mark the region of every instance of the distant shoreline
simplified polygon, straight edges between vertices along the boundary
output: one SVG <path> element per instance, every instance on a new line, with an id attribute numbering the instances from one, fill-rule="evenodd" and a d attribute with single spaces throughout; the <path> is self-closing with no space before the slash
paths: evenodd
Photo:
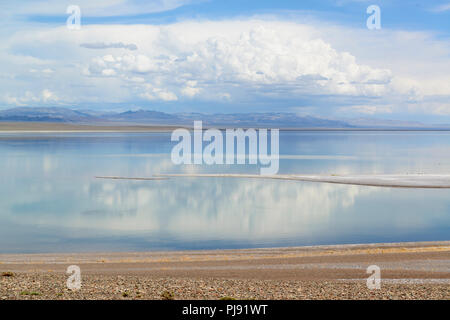
<path id="1" fill-rule="evenodd" d="M 161 125 L 115 125 L 109 124 L 101 125 L 58 123 L 36 122 L 0 122 L 0 132 L 5 133 L 78 133 L 90 133 L 88 132 L 97 133 L 95 132 L 101 133 L 128 132 L 132 133 L 147 132 L 170 132 L 180 127 L 181 126 Z"/>
<path id="2" fill-rule="evenodd" d="M 180 125 L 160 125 L 107 123 L 103 124 L 79 124 L 65 123 L 43 122 L 0 122 L 0 133 L 117 133 L 171 132 L 176 129 L 181 128 L 192 129 L 192 126 Z M 241 126 L 237 125 L 236 127 L 245 128 L 259 128 L 278 129 L 282 131 L 331 131 L 344 132 L 348 131 L 363 132 L 440 132 L 448 132 L 450 129 L 442 128 L 443 129 L 435 128 L 324 128 L 320 127 L 300 128 L 294 128 L 288 127 L 282 128 L 258 126 Z M 212 128 L 225 129 L 233 127 L 227 126 L 209 126 Z M 203 128 L 208 130 L 208 125 Z"/>
<path id="3" fill-rule="evenodd" d="M 251 259 L 263 259 L 279 255 L 283 257 L 289 252 L 289 257 L 304 257 L 328 255 L 338 256 L 343 255 L 370 254 L 388 253 L 441 252 L 450 252 L 450 240 L 444 240 L 440 241 L 415 241 L 393 242 L 355 243 L 310 245 L 279 247 L 265 247 L 233 249 L 205 249 L 171 250 L 127 251 L 103 251 L 41 253 L 0 253 L 0 265 L 17 264 L 65 264 L 70 257 L 72 263 L 98 263 L 101 257 L 103 263 L 145 262 L 162 260 L 166 261 L 168 256 L 172 257 L 171 261 L 178 261 L 180 257 L 184 257 L 190 255 L 198 257 L 200 259 L 192 259 L 189 261 L 207 261 L 206 257 L 216 257 L 210 259 L 215 261 L 222 260 L 224 256 L 233 255 L 236 260 L 249 259 L 248 255 L 252 253 L 256 255 Z M 229 260 L 228 257 L 223 260 Z"/>

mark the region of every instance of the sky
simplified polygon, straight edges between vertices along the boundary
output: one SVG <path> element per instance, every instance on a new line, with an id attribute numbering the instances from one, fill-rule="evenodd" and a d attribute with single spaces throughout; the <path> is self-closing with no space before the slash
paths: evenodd
<path id="1" fill-rule="evenodd" d="M 419 121 L 427 123 L 450 123 L 450 0 L 437 1 L 311 0 L 238 0 L 82 0 L 76 1 L 46 0 L 0 1 L 0 109 L 19 107 L 66 107 L 80 110 L 119 111 L 144 109 L 170 112 L 234 113 L 285 112 L 333 119 L 354 118 L 374 118 Z M 67 9 L 71 4 L 80 8 L 80 27 L 74 29 L 72 15 Z M 374 11 L 367 9 L 373 4 L 380 9 L 379 28 L 369 28 L 366 21 L 373 22 Z"/>

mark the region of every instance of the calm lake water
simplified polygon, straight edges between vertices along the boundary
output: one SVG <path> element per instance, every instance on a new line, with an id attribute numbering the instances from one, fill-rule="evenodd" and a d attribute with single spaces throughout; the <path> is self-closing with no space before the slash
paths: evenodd
<path id="1" fill-rule="evenodd" d="M 69 134 L 0 134 L 0 252 L 63 252 L 240 248 L 399 241 L 450 240 L 450 189 L 401 189 L 290 181 L 206 178 L 180 178 L 158 181 L 101 180 L 94 176 L 148 177 L 160 173 L 260 173 L 257 165 L 239 165 L 217 166 L 172 164 L 170 153 L 174 144 L 170 140 L 170 133 L 73 133 Z M 297 173 L 301 174 L 394 173 L 450 173 L 450 132 L 280 132 L 280 174 Z"/>

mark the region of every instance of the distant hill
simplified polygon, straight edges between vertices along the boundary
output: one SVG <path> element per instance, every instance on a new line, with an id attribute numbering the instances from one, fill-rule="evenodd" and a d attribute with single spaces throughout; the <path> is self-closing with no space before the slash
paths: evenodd
<path id="1" fill-rule="evenodd" d="M 79 111 L 63 108 L 43 108 L 21 107 L 0 111 L 0 121 L 54 122 L 58 122 L 88 124 L 108 124 L 112 123 L 121 124 L 171 125 L 192 125 L 194 120 L 202 120 L 205 126 L 234 126 L 247 127 L 251 126 L 262 127 L 314 127 L 343 128 L 354 127 L 342 121 L 322 119 L 308 116 L 302 117 L 292 113 L 264 113 L 246 114 L 242 113 L 228 114 L 216 114 L 184 113 L 170 114 L 162 112 L 145 110 L 132 111 L 128 111 L 120 113 L 104 113 L 89 110 Z"/>
<path id="2" fill-rule="evenodd" d="M 157 124 L 160 123 L 164 124 L 173 123 L 178 123 L 182 120 L 176 115 L 172 115 L 164 112 L 141 110 L 136 111 L 128 111 L 121 113 L 105 115 L 103 117 L 105 120 L 122 122 L 143 123 Z"/>
<path id="3" fill-rule="evenodd" d="M 300 117 L 292 113 L 264 113 L 246 114 L 242 113 L 228 114 L 213 114 L 187 113 L 169 114 L 161 112 L 140 110 L 138 111 L 129 111 L 103 117 L 106 121 L 116 121 L 126 123 L 159 124 L 175 124 L 192 125 L 194 121 L 201 120 L 205 126 L 214 126 L 263 127 L 318 127 L 341 128 L 354 127 L 342 121 L 329 120 L 316 118 L 308 116 L 304 117 Z"/>
<path id="4" fill-rule="evenodd" d="M 81 112 L 65 108 L 56 108 L 58 107 L 46 108 L 19 107 L 21 108 L 16 108 L 4 110 L 0 111 L 0 121 L 22 121 L 45 122 L 70 122 L 77 123 L 90 122 L 95 121 L 95 117 L 91 115 Z"/>
<path id="5" fill-rule="evenodd" d="M 427 125 L 417 122 L 413 122 L 365 118 L 342 120 L 336 120 L 326 119 L 309 116 L 300 116 L 294 113 L 244 113 L 222 114 L 182 113 L 171 114 L 157 111 L 146 110 L 128 111 L 119 113 L 115 112 L 105 112 L 89 110 L 78 111 L 67 108 L 47 108 L 21 107 L 0 111 L 0 121 L 7 122 L 54 122 L 78 124 L 118 124 L 131 125 L 135 124 L 144 125 L 177 125 L 192 126 L 194 120 L 202 120 L 204 127 L 253 127 L 296 128 L 325 128 L 346 129 L 355 128 L 398 129 L 431 129 L 435 128 L 450 129 L 450 125 Z"/>

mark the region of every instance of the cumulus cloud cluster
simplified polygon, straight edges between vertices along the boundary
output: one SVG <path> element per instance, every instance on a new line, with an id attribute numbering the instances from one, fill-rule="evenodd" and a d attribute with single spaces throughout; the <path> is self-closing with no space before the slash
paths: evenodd
<path id="1" fill-rule="evenodd" d="M 180 29 L 168 30 L 160 30 L 157 38 L 153 43 L 159 49 L 135 54 L 104 55 L 91 60 L 87 69 L 87 75 L 108 77 L 113 76 L 131 79 L 137 74 L 146 79 L 141 85 L 140 96 L 151 99 L 176 100 L 179 95 L 191 98 L 196 97 L 212 100 L 225 97 L 238 98 L 244 94 L 253 94 L 273 97 L 292 98 L 306 94 L 351 95 L 378 96 L 386 92 L 392 77 L 391 71 L 358 64 L 355 57 L 347 52 L 338 52 L 322 39 L 312 37 L 304 30 L 293 37 L 291 33 L 280 33 L 271 28 L 248 24 L 247 30 L 225 37 L 220 33 L 183 43 L 183 35 Z"/>

